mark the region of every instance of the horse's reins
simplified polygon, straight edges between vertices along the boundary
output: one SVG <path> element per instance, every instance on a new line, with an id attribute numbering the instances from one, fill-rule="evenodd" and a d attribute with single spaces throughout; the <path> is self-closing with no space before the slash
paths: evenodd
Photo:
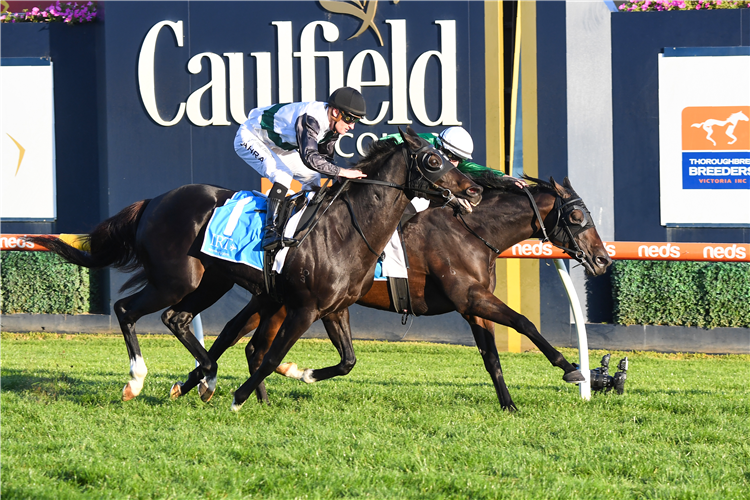
<path id="1" fill-rule="evenodd" d="M 477 238 L 487 246 L 490 250 L 499 255 L 501 251 L 492 245 L 486 240 L 477 233 L 470 227 L 468 225 L 465 221 L 462 214 L 460 213 L 459 208 L 454 208 L 454 214 L 470 234 Z"/>

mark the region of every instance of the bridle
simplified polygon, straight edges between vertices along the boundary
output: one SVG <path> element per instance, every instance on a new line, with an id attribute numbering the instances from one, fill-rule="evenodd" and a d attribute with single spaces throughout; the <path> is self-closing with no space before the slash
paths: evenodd
<path id="1" fill-rule="evenodd" d="M 553 208 L 546 218 L 556 216 L 551 229 L 547 231 L 534 198 L 528 189 L 524 187 L 524 191 L 528 195 L 541 229 L 535 231 L 532 237 L 542 237 L 542 242 L 548 242 L 581 263 L 585 255 L 576 241 L 578 234 L 594 226 L 590 213 L 580 197 L 572 198 L 563 203 L 563 199 L 557 192 Z M 580 210 L 584 216 L 580 223 L 571 222 L 570 215 L 576 210 Z M 551 238 L 561 242 L 560 246 L 553 242 Z"/>

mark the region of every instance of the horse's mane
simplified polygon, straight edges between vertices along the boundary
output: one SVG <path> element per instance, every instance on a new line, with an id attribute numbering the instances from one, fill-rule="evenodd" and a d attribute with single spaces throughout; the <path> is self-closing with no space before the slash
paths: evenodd
<path id="1" fill-rule="evenodd" d="M 483 167 L 473 164 L 466 167 L 459 164 L 459 170 L 469 177 L 475 182 L 484 188 L 498 192 L 520 192 L 514 181 L 510 181 L 508 176 L 497 170 L 487 167 Z M 555 187 L 549 182 L 523 174 L 522 179 L 530 182 L 529 189 L 532 194 L 542 191 L 547 191 L 552 193 L 556 193 Z"/>
<path id="2" fill-rule="evenodd" d="M 364 157 L 357 162 L 354 168 L 361 170 L 366 174 L 370 175 L 369 169 L 370 170 L 381 165 L 383 159 L 397 150 L 398 145 L 394 139 L 385 139 L 371 142 L 368 148 L 367 153 Z"/>

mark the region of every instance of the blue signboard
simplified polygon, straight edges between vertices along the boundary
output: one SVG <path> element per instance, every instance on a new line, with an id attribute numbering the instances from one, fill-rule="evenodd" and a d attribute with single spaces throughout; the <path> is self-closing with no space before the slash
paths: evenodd
<path id="1" fill-rule="evenodd" d="M 303 2 L 112 2 L 105 5 L 103 58 L 106 62 L 107 156 L 111 213 L 136 200 L 192 182 L 209 183 L 237 189 L 259 189 L 259 177 L 234 153 L 233 140 L 237 130 L 251 109 L 281 102 L 323 100 L 336 88 L 346 85 L 360 89 L 367 101 L 368 116 L 337 143 L 337 162 L 345 168 L 358 160 L 371 141 L 409 125 L 419 132 L 436 131 L 459 124 L 473 134 L 477 160 L 484 162 L 484 14 L 482 2 L 442 2 L 438 5 L 421 2 Z"/>

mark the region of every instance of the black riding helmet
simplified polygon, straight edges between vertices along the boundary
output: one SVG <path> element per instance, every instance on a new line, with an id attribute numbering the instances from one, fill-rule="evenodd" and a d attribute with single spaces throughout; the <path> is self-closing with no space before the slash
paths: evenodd
<path id="1" fill-rule="evenodd" d="M 355 89 L 348 87 L 341 87 L 333 92 L 328 99 L 327 102 L 330 106 L 357 117 L 363 117 L 366 113 L 366 103 L 364 98 L 360 92 Z"/>

